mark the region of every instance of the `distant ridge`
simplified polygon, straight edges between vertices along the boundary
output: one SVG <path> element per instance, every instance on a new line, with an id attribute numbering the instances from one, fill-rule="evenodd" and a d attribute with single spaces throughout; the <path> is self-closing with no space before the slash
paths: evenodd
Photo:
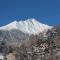
<path id="1" fill-rule="evenodd" d="M 18 21 L 14 21 L 11 23 L 4 26 L 0 27 L 0 30 L 8 30 L 17 29 L 25 33 L 32 34 L 37 34 L 41 32 L 45 31 L 52 28 L 52 26 L 48 26 L 47 24 L 44 24 L 40 22 L 33 18 L 32 19 L 28 19 L 23 21 L 23 20 Z"/>

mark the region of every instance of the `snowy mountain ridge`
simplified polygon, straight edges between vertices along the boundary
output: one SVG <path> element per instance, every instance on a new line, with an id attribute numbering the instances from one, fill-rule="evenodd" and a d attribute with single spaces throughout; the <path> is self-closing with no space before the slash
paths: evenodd
<path id="1" fill-rule="evenodd" d="M 17 29 L 25 33 L 32 34 L 37 34 L 44 31 L 52 28 L 52 26 L 49 26 L 45 24 L 39 22 L 35 19 L 29 19 L 22 21 L 23 20 L 17 21 L 15 21 L 7 25 L 0 27 L 0 30 L 8 30 Z"/>

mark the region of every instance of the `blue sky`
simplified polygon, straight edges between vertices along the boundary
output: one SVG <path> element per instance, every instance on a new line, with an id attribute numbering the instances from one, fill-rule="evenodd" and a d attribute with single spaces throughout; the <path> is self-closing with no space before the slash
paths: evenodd
<path id="1" fill-rule="evenodd" d="M 43 23 L 51 25 L 55 25 L 60 24 L 60 0 L 0 0 L 0 26 L 7 24 L 15 20 L 27 19 L 30 18 L 35 18 Z"/>

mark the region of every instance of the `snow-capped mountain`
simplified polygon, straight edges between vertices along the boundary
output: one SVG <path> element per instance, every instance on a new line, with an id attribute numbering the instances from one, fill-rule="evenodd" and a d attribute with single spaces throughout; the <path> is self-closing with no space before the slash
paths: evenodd
<path id="1" fill-rule="evenodd" d="M 15 21 L 7 25 L 0 27 L 0 30 L 8 30 L 17 29 L 25 33 L 32 34 L 37 34 L 41 32 L 45 31 L 52 28 L 52 26 L 49 26 L 45 24 L 39 22 L 35 19 L 29 19 L 22 21 L 23 20 L 17 21 Z"/>

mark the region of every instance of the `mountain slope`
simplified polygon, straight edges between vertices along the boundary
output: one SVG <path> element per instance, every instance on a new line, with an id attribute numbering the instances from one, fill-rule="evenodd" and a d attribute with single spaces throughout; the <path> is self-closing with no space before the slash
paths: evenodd
<path id="1" fill-rule="evenodd" d="M 24 41 L 30 36 L 27 34 L 25 34 L 19 30 L 14 29 L 14 30 L 7 31 L 1 30 L 0 31 L 0 42 L 4 41 L 9 45 L 13 45 L 11 44 L 15 45 L 19 43 L 20 45 L 20 42 Z"/>
<path id="2" fill-rule="evenodd" d="M 43 24 L 34 19 L 28 19 L 24 21 L 15 21 L 5 26 L 0 27 L 0 30 L 8 30 L 17 29 L 25 33 L 32 34 L 37 34 L 41 32 L 45 31 L 52 28 L 52 27 L 45 24 Z"/>

